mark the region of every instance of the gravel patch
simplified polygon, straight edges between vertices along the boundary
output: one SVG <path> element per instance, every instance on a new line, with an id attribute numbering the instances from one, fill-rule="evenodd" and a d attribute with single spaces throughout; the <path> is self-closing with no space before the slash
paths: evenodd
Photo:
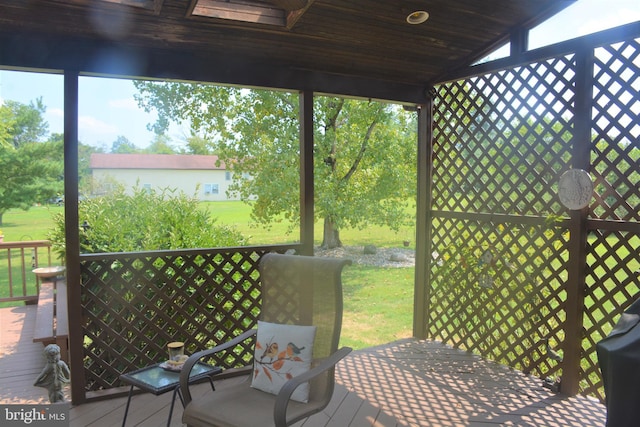
<path id="1" fill-rule="evenodd" d="M 415 265 L 415 252 L 413 249 L 397 248 L 386 248 L 378 247 L 375 254 L 364 254 L 364 246 L 344 246 L 339 248 L 329 249 L 321 249 L 317 246 L 314 250 L 315 256 L 342 258 L 351 259 L 354 264 L 382 267 L 411 267 Z"/>

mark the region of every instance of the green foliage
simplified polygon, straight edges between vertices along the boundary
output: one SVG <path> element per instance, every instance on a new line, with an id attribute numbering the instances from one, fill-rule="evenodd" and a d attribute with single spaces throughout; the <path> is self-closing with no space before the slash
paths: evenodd
<path id="1" fill-rule="evenodd" d="M 79 141 L 78 146 L 78 166 L 79 188 L 80 195 L 81 194 L 89 195 L 98 193 L 95 191 L 90 163 L 91 154 L 104 152 L 101 148 L 97 148 L 92 146 L 83 144 Z M 53 135 L 58 136 L 62 139 L 62 135 L 58 134 Z"/>
<path id="2" fill-rule="evenodd" d="M 252 218 L 265 226 L 284 218 L 296 227 L 299 217 L 299 125 L 298 94 L 263 90 L 248 90 L 225 87 L 164 82 L 133 82 L 139 92 L 136 98 L 146 111 L 157 110 L 159 118 L 152 128 L 157 132 L 165 131 L 171 122 L 190 122 L 194 131 L 215 146 L 215 153 L 234 171 L 234 184 L 229 189 L 246 201 L 252 200 Z M 373 224 L 387 226 L 396 230 L 410 219 L 406 214 L 406 201 L 415 194 L 416 115 L 397 106 L 377 102 L 318 96 L 314 99 L 315 145 L 315 216 L 325 220 L 325 239 L 328 235 L 326 226 L 336 231 L 346 226 L 363 228 Z M 200 152 L 207 144 L 199 144 L 191 148 Z"/>
<path id="3" fill-rule="evenodd" d="M 52 197 L 62 189 L 63 153 L 61 142 L 39 142 L 46 133 L 48 125 L 41 117 L 45 109 L 39 98 L 36 103 L 32 103 L 28 106 L 14 101 L 6 101 L 0 108 L 0 225 L 2 225 L 2 216 L 10 208 L 28 209 L 37 202 L 42 202 Z"/>
<path id="4" fill-rule="evenodd" d="M 133 188 L 130 195 L 120 186 L 106 196 L 93 198 L 82 201 L 79 205 L 79 220 L 86 226 L 80 228 L 80 244 L 82 253 L 132 252 L 140 251 L 218 247 L 225 246 L 245 246 L 245 238 L 234 227 L 217 224 L 207 210 L 199 209 L 197 199 L 170 189 L 164 189 L 160 191 L 148 190 L 138 187 Z M 54 216 L 54 228 L 49 236 L 55 251 L 63 257 L 65 252 L 64 215 L 57 212 Z"/>
<path id="5" fill-rule="evenodd" d="M 2 216 L 8 209 L 15 208 L 27 210 L 37 202 L 44 202 L 61 191 L 63 186 L 62 175 L 63 171 L 62 148 L 59 144 L 47 142 L 48 143 L 25 143 L 17 148 L 0 147 L 0 226 L 2 222 Z"/>
<path id="6" fill-rule="evenodd" d="M 48 123 L 44 120 L 43 115 L 46 110 L 46 108 L 42 102 L 42 98 L 38 98 L 35 102 L 32 102 L 28 105 L 20 103 L 16 101 L 8 100 L 0 107 L 2 109 L 7 109 L 11 118 L 11 126 L 9 133 L 11 137 L 10 141 L 15 148 L 19 147 L 24 144 L 41 141 L 46 135 L 48 131 Z"/>
<path id="7" fill-rule="evenodd" d="M 163 134 L 156 134 L 153 141 L 151 143 L 147 148 L 143 150 L 145 153 L 162 154 L 175 154 L 176 150 L 171 146 L 171 139 L 167 135 Z"/>
<path id="8" fill-rule="evenodd" d="M 112 144 L 111 153 L 126 154 L 133 153 L 139 152 L 138 151 L 134 144 L 130 141 L 124 136 L 118 136 L 116 140 Z"/>
<path id="9" fill-rule="evenodd" d="M 0 104 L 0 147 L 4 148 L 8 148 L 12 147 L 12 133 L 15 126 L 15 118 L 11 109 L 7 108 Z"/>
<path id="10" fill-rule="evenodd" d="M 111 146 L 110 153 L 115 154 L 135 154 L 139 153 L 162 154 L 176 154 L 179 150 L 172 146 L 170 137 L 163 133 L 156 133 L 156 134 L 148 147 L 144 148 L 139 148 L 125 136 L 118 136 Z"/>
<path id="11" fill-rule="evenodd" d="M 380 103 L 317 96 L 315 105 L 317 130 L 315 135 L 317 156 L 315 166 L 318 197 L 315 208 L 321 216 L 331 218 L 338 228 L 362 228 L 374 224 L 388 227 L 396 231 L 409 219 L 406 208 L 408 201 L 415 197 L 416 155 L 415 114 L 406 112 L 397 106 Z"/>
<path id="12" fill-rule="evenodd" d="M 184 150 L 185 153 L 197 155 L 210 155 L 214 153 L 214 144 L 211 143 L 205 138 L 196 134 L 191 134 L 184 137 L 184 144 L 186 148 Z"/>

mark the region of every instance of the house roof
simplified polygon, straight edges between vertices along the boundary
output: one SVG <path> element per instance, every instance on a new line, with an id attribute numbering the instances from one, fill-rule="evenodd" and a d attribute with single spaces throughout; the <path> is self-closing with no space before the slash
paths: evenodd
<path id="1" fill-rule="evenodd" d="M 398 100 L 423 101 L 426 87 L 445 80 L 448 74 L 469 66 L 495 48 L 512 39 L 512 45 L 523 45 L 527 30 L 570 5 L 573 1 L 541 0 L 180 0 L 0 0 L 0 66 L 70 69 L 88 73 L 189 80 L 303 90 Z M 408 23 L 414 11 L 427 11 L 429 16 L 425 23 L 414 25 Z"/>
<path id="2" fill-rule="evenodd" d="M 218 164 L 218 156 L 202 155 L 181 155 L 159 154 L 112 154 L 92 153 L 90 159 L 90 169 L 158 169 L 181 170 L 226 170 L 225 164 L 221 162 Z"/>

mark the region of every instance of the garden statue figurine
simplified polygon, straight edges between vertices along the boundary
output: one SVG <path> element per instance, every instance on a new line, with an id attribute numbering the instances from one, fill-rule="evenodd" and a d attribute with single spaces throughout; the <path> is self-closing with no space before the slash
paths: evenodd
<path id="1" fill-rule="evenodd" d="M 64 361 L 60 360 L 60 347 L 55 344 L 48 344 L 45 348 L 43 352 L 46 358 L 46 364 L 33 386 L 47 388 L 49 393 L 49 398 L 51 403 L 64 402 L 64 398 L 63 385 L 70 382 L 70 370 Z"/>

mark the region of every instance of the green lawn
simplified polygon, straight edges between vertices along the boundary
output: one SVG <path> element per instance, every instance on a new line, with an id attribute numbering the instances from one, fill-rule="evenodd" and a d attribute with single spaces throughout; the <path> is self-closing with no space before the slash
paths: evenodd
<path id="1" fill-rule="evenodd" d="M 268 244 L 287 243 L 299 241 L 299 227 L 296 226 L 295 231 L 289 232 L 290 223 L 285 220 L 273 223 L 268 227 L 254 223 L 250 217 L 250 207 L 243 203 L 235 201 L 227 202 L 206 202 L 201 204 L 202 208 L 208 210 L 213 218 L 217 218 L 219 223 L 236 226 L 245 235 L 250 237 L 250 244 Z M 408 240 L 414 245 L 414 228 L 404 227 L 398 232 L 379 226 L 370 226 L 362 230 L 344 229 L 340 233 L 343 244 L 349 246 L 359 246 L 367 244 L 388 247 L 401 247 L 404 240 Z M 322 236 L 322 222 L 318 221 L 315 225 L 315 245 L 320 245 Z"/>
<path id="2" fill-rule="evenodd" d="M 264 244 L 289 243 L 299 241 L 299 230 L 297 226 L 293 232 L 289 232 L 289 223 L 285 220 L 273 223 L 268 227 L 254 223 L 250 216 L 250 207 L 242 202 L 230 201 L 226 202 L 205 202 L 201 204 L 202 209 L 208 210 L 212 218 L 216 218 L 219 223 L 236 226 L 245 236 L 250 236 L 250 243 L 255 245 Z M 29 211 L 25 211 L 13 209 L 4 214 L 2 228 L 6 241 L 37 240 L 46 239 L 49 231 L 53 224 L 51 215 L 63 211 L 63 207 L 54 205 L 33 206 Z M 385 227 L 371 226 L 361 230 L 341 230 L 341 237 L 344 244 L 349 246 L 370 244 L 388 247 L 401 247 L 403 240 L 408 240 L 414 243 L 414 230 L 406 226 L 398 233 Z M 322 234 L 322 222 L 318 222 L 315 229 L 316 239 L 315 244 L 320 245 Z"/>
<path id="3" fill-rule="evenodd" d="M 414 268 L 379 268 L 353 265 L 345 268 L 343 275 L 344 291 L 344 306 L 343 327 L 341 345 L 347 345 L 357 349 L 377 345 L 412 336 Z"/>
<path id="4" fill-rule="evenodd" d="M 43 240 L 47 238 L 47 234 L 53 225 L 52 216 L 54 212 L 62 212 L 64 208 L 54 205 L 43 205 L 41 206 L 33 206 L 30 210 L 26 211 L 14 209 L 10 210 L 3 215 L 3 223 L 0 227 L 4 234 L 4 241 L 10 241 Z"/>
<path id="5" fill-rule="evenodd" d="M 376 268 L 353 265 L 345 268 L 343 276 L 345 306 L 341 344 L 357 348 L 361 348 L 389 342 L 412 335 L 413 295 L 414 268 Z M 208 209 L 212 217 L 217 218 L 219 223 L 233 225 L 250 238 L 250 244 L 270 244 L 295 242 L 299 240 L 298 229 L 292 234 L 287 234 L 289 224 L 285 221 L 277 222 L 269 228 L 253 225 L 250 216 L 250 207 L 240 202 L 208 202 L 201 205 L 202 209 Z M 36 206 L 28 211 L 11 210 L 4 215 L 2 229 L 5 235 L 5 241 L 34 240 L 46 239 L 49 230 L 53 225 L 52 214 L 63 211 L 63 207 L 51 206 Z M 341 235 L 343 243 L 348 246 L 370 244 L 388 247 L 401 247 L 403 240 L 410 240 L 413 247 L 413 231 L 407 228 L 403 231 L 398 233 L 382 227 L 370 227 L 364 230 L 342 230 Z M 316 245 L 319 245 L 322 234 L 322 222 L 316 224 Z M 6 275 L 6 267 L 0 264 L 0 275 Z"/>

